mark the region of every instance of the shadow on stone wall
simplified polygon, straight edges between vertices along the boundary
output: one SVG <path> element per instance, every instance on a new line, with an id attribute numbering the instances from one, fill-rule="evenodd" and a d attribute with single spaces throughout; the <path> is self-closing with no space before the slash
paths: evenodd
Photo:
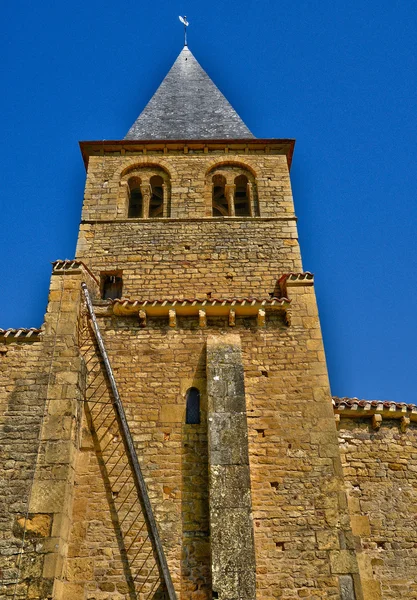
<path id="1" fill-rule="evenodd" d="M 112 396 L 103 365 L 99 357 L 95 344 L 91 339 L 84 346 L 85 357 L 88 373 L 86 415 L 105 491 L 112 524 L 118 545 L 126 583 L 125 594 L 132 600 L 140 598 L 158 600 L 165 597 L 151 540 L 148 533 L 148 527 L 144 514 L 144 510 L 135 485 L 123 439 L 112 401 Z M 98 572 L 92 575 L 102 590 L 104 573 Z"/>
<path id="2" fill-rule="evenodd" d="M 208 492 L 208 455 L 207 432 L 207 403 L 205 366 L 206 362 L 205 348 L 200 357 L 192 385 L 200 390 L 200 424 L 182 424 L 182 452 L 181 456 L 182 468 L 182 554 L 181 559 L 182 585 L 181 596 L 183 600 L 204 600 L 211 597 L 210 544 Z"/>

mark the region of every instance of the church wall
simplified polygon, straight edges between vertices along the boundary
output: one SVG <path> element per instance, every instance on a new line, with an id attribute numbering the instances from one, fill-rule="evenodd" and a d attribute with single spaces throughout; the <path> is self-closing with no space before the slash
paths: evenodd
<path id="1" fill-rule="evenodd" d="M 78 446 L 80 410 L 84 393 L 85 376 L 78 348 L 79 324 L 81 301 L 81 280 L 86 281 L 93 294 L 96 283 L 80 264 L 70 263 L 68 270 L 54 264 L 46 315 L 42 330 L 31 337 L 14 337 L 11 333 L 0 340 L 0 485 L 2 509 L 0 525 L 1 597 L 12 597 L 16 599 L 61 599 L 60 584 L 67 548 L 67 537 L 72 510 L 73 480 L 73 465 Z"/>
<path id="2" fill-rule="evenodd" d="M 142 153 L 135 156 L 91 156 L 89 160 L 82 216 L 82 220 L 117 219 L 127 218 L 126 189 L 124 182 L 129 174 L 140 173 L 141 168 L 148 170 L 152 165 L 162 169 L 169 175 L 170 189 L 166 191 L 170 196 L 170 217 L 175 218 L 198 218 L 211 217 L 211 171 L 217 166 L 233 166 L 247 170 L 255 177 L 259 205 L 260 217 L 267 217 L 293 215 L 293 204 L 287 159 L 285 155 L 241 154 L 219 152 L 187 154 L 181 153 L 167 155 L 148 152 L 145 157 Z"/>
<path id="3" fill-rule="evenodd" d="M 45 406 L 49 354 L 40 340 L 27 342 L 11 337 L 0 339 L 0 512 L 0 596 L 4 598 L 9 597 L 26 598 L 30 587 L 30 578 L 38 578 L 42 575 L 43 555 L 36 552 L 36 546 L 49 536 L 51 525 L 51 517 L 47 514 L 34 517 L 30 515 L 26 518 L 39 445 L 39 433 Z M 23 546 L 25 554 L 20 558 L 19 553 Z"/>
<path id="4" fill-rule="evenodd" d="M 206 405 L 206 337 L 224 332 L 240 335 L 245 379 L 257 588 L 257 598 L 306 597 L 362 600 L 348 512 L 312 278 L 296 278 L 284 293 L 277 284 L 281 274 L 302 271 L 286 156 L 275 155 L 176 155 L 90 157 L 83 216 L 76 255 L 97 275 L 109 272 L 123 277 L 123 296 L 137 299 L 243 297 L 291 296 L 291 326 L 286 325 L 283 314 L 266 313 L 266 327 L 259 326 L 255 318 L 237 318 L 233 329 L 225 319 L 208 317 L 205 327 L 196 318 L 177 316 L 176 326 L 169 326 L 167 318 L 141 320 L 137 317 L 109 317 L 105 306 L 97 306 L 100 324 L 144 472 L 175 587 L 183 600 L 202 600 L 211 597 L 210 560 Z M 136 504 L 126 515 L 128 488 L 120 488 L 120 479 L 127 471 L 108 399 L 109 415 L 103 416 L 105 392 L 98 403 L 100 377 L 92 371 L 86 393 L 93 395 L 84 422 L 94 426 L 96 410 L 99 430 L 82 449 L 75 471 L 74 526 L 71 531 L 67 568 L 67 598 L 83 597 L 87 590 L 91 598 L 124 598 L 138 584 L 158 590 L 160 583 L 142 524 L 141 507 Z M 211 218 L 210 171 L 216 165 L 233 163 L 248 168 L 256 179 L 260 217 Z M 157 165 L 170 174 L 171 219 L 126 219 L 126 172 L 136 173 L 139 165 Z M 185 425 L 185 393 L 194 384 L 202 392 L 202 421 L 199 426 Z M 120 589 L 120 575 L 123 570 L 128 589 Z M 221 589 L 219 598 L 233 597 Z M 112 559 L 104 566 L 106 556 Z"/>
<path id="5" fill-rule="evenodd" d="M 117 270 L 123 271 L 123 296 L 141 299 L 175 297 L 196 297 L 205 298 L 207 293 L 212 293 L 212 297 L 241 297 L 252 296 L 266 298 L 276 290 L 276 282 L 283 273 L 301 270 L 301 263 L 295 221 L 267 221 L 241 218 L 234 220 L 213 220 L 161 221 L 126 223 L 111 222 L 107 224 L 82 225 L 81 236 L 90 239 L 77 255 L 97 274 Z"/>
<path id="6" fill-rule="evenodd" d="M 275 291 L 276 281 L 283 272 L 302 271 L 286 156 L 230 156 L 193 155 L 118 157 L 90 157 L 82 221 L 77 248 L 77 258 L 82 260 L 96 273 L 123 271 L 123 295 L 139 298 L 154 297 L 205 297 L 207 293 L 220 296 L 266 296 Z M 256 175 L 257 193 L 261 217 L 211 218 L 211 180 L 207 174 L 213 167 L 225 163 L 245 167 Z M 146 173 L 152 164 L 167 170 L 171 177 L 170 195 L 171 219 L 127 219 L 126 190 L 122 183 L 125 175 L 141 165 L 146 167 Z"/>
<path id="7" fill-rule="evenodd" d="M 352 530 L 357 540 L 359 564 L 365 600 L 382 600 L 413 599 L 417 597 L 417 444 L 417 424 L 412 421 L 406 430 L 402 432 L 400 419 L 383 418 L 379 430 L 373 429 L 371 419 L 349 418 L 340 419 L 339 439 L 340 449 L 352 523 Z"/>
<path id="8" fill-rule="evenodd" d="M 245 377 L 253 519 L 255 539 L 258 598 L 307 597 L 339 598 L 341 582 L 347 577 L 352 588 L 357 570 L 345 496 L 343 490 L 337 438 L 312 287 L 301 286 L 290 290 L 294 301 L 293 325 L 289 328 L 280 316 L 267 315 L 266 328 L 257 327 L 255 319 L 237 319 L 233 330 L 222 318 L 208 319 L 207 327 L 201 329 L 197 318 L 177 318 L 177 328 L 171 328 L 165 319 L 149 319 L 143 328 L 135 317 L 99 317 L 100 325 L 141 463 L 177 593 L 183 600 L 211 598 L 210 565 L 210 540 L 208 534 L 208 500 L 206 394 L 206 336 L 233 332 L 241 337 Z M 123 489 L 116 478 L 124 474 L 122 453 L 110 406 L 98 415 L 96 422 L 101 428 L 94 442 L 86 432 L 75 476 L 74 523 L 70 538 L 68 566 L 70 598 L 81 598 L 87 589 L 91 599 L 104 597 L 127 598 L 120 573 L 129 566 L 131 578 L 152 568 L 149 563 L 143 571 L 146 554 L 130 530 L 126 533 L 124 519 L 132 519 L 134 532 L 143 520 L 138 505 L 131 509 L 128 517 L 125 501 L 129 487 Z M 185 425 L 185 393 L 190 386 L 199 387 L 202 397 L 201 425 Z M 93 375 L 89 394 L 100 383 Z M 121 548 L 129 548 L 124 567 Z M 160 582 L 153 571 L 152 580 L 157 590 Z M 94 404 L 95 393 L 90 404 L 98 411 L 102 406 Z M 146 546 L 147 542 L 142 530 L 139 539 Z"/>

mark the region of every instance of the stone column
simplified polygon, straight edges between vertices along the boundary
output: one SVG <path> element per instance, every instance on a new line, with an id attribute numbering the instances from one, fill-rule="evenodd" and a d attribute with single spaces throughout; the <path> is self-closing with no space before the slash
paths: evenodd
<path id="1" fill-rule="evenodd" d="M 234 201 L 235 191 L 235 185 L 226 184 L 225 189 L 225 195 L 227 200 L 229 216 L 235 216 L 235 205 Z"/>
<path id="2" fill-rule="evenodd" d="M 209 336 L 207 340 L 208 439 L 209 469 L 209 489 L 212 581 L 213 597 L 220 600 L 245 599 L 255 599 L 255 558 L 249 470 L 248 445 L 244 375 L 241 355 L 240 338 L 237 334 L 236 335 Z"/>
<path id="3" fill-rule="evenodd" d="M 164 182 L 162 185 L 162 198 L 163 202 L 162 209 L 162 217 L 167 217 L 169 216 L 168 211 L 168 203 L 167 190 L 167 186 Z"/>
<path id="4" fill-rule="evenodd" d="M 142 200 L 143 205 L 142 208 L 142 216 L 144 219 L 148 219 L 150 215 L 150 202 L 152 194 L 152 190 L 150 185 L 148 184 L 143 184 L 142 186 L 141 184 Z"/>
<path id="5" fill-rule="evenodd" d="M 250 216 L 255 216 L 254 198 L 253 189 L 253 185 L 250 181 L 247 184 L 247 197 L 248 199 Z"/>

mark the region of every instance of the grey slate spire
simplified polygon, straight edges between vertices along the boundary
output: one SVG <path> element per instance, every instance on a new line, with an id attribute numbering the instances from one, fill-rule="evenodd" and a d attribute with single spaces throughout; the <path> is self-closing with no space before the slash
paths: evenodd
<path id="1" fill-rule="evenodd" d="M 255 138 L 236 112 L 199 64 L 186 45 L 179 55 L 171 69 L 143 111 L 127 133 L 125 140 L 178 139 L 220 139 Z"/>

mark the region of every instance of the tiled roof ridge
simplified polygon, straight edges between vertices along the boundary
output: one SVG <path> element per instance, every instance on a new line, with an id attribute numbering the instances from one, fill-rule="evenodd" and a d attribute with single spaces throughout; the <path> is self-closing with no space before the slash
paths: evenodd
<path id="1" fill-rule="evenodd" d="M 0 327 L 0 337 L 5 337 L 23 338 L 27 339 L 33 336 L 37 336 L 42 333 L 42 328 L 15 328 L 1 329 Z"/>
<path id="2" fill-rule="evenodd" d="M 281 275 L 281 276 L 278 281 L 279 283 L 288 281 L 290 279 L 294 281 L 297 280 L 297 281 L 306 280 L 310 280 L 314 278 L 314 274 L 309 271 L 306 271 L 302 272 L 291 272 Z"/>
<path id="3" fill-rule="evenodd" d="M 334 396 L 332 397 L 334 408 L 337 409 L 358 409 L 356 408 L 365 409 L 377 409 L 381 410 L 385 409 L 396 410 L 394 409 L 402 410 L 406 409 L 410 411 L 417 409 L 417 405 L 413 403 L 400 402 L 385 400 L 373 400 L 359 399 L 355 397 L 351 398 L 347 397 L 340 397 Z"/>
<path id="4" fill-rule="evenodd" d="M 94 280 L 99 284 L 99 280 L 93 273 L 89 267 L 82 261 L 77 259 L 58 259 L 50 263 L 53 265 L 53 270 L 69 270 L 77 268 L 81 266 L 85 269 Z"/>
<path id="5" fill-rule="evenodd" d="M 308 271 L 302 272 L 291 272 L 281 275 L 278 280 L 277 284 L 282 295 L 287 297 L 287 286 L 296 286 L 300 285 L 301 286 L 306 285 L 310 286 L 314 284 L 314 274 Z"/>
<path id="6" fill-rule="evenodd" d="M 50 263 L 54 266 L 58 264 L 67 265 L 69 266 L 74 265 L 80 265 L 80 264 L 85 266 L 83 262 L 83 261 L 76 259 L 58 259 Z"/>

